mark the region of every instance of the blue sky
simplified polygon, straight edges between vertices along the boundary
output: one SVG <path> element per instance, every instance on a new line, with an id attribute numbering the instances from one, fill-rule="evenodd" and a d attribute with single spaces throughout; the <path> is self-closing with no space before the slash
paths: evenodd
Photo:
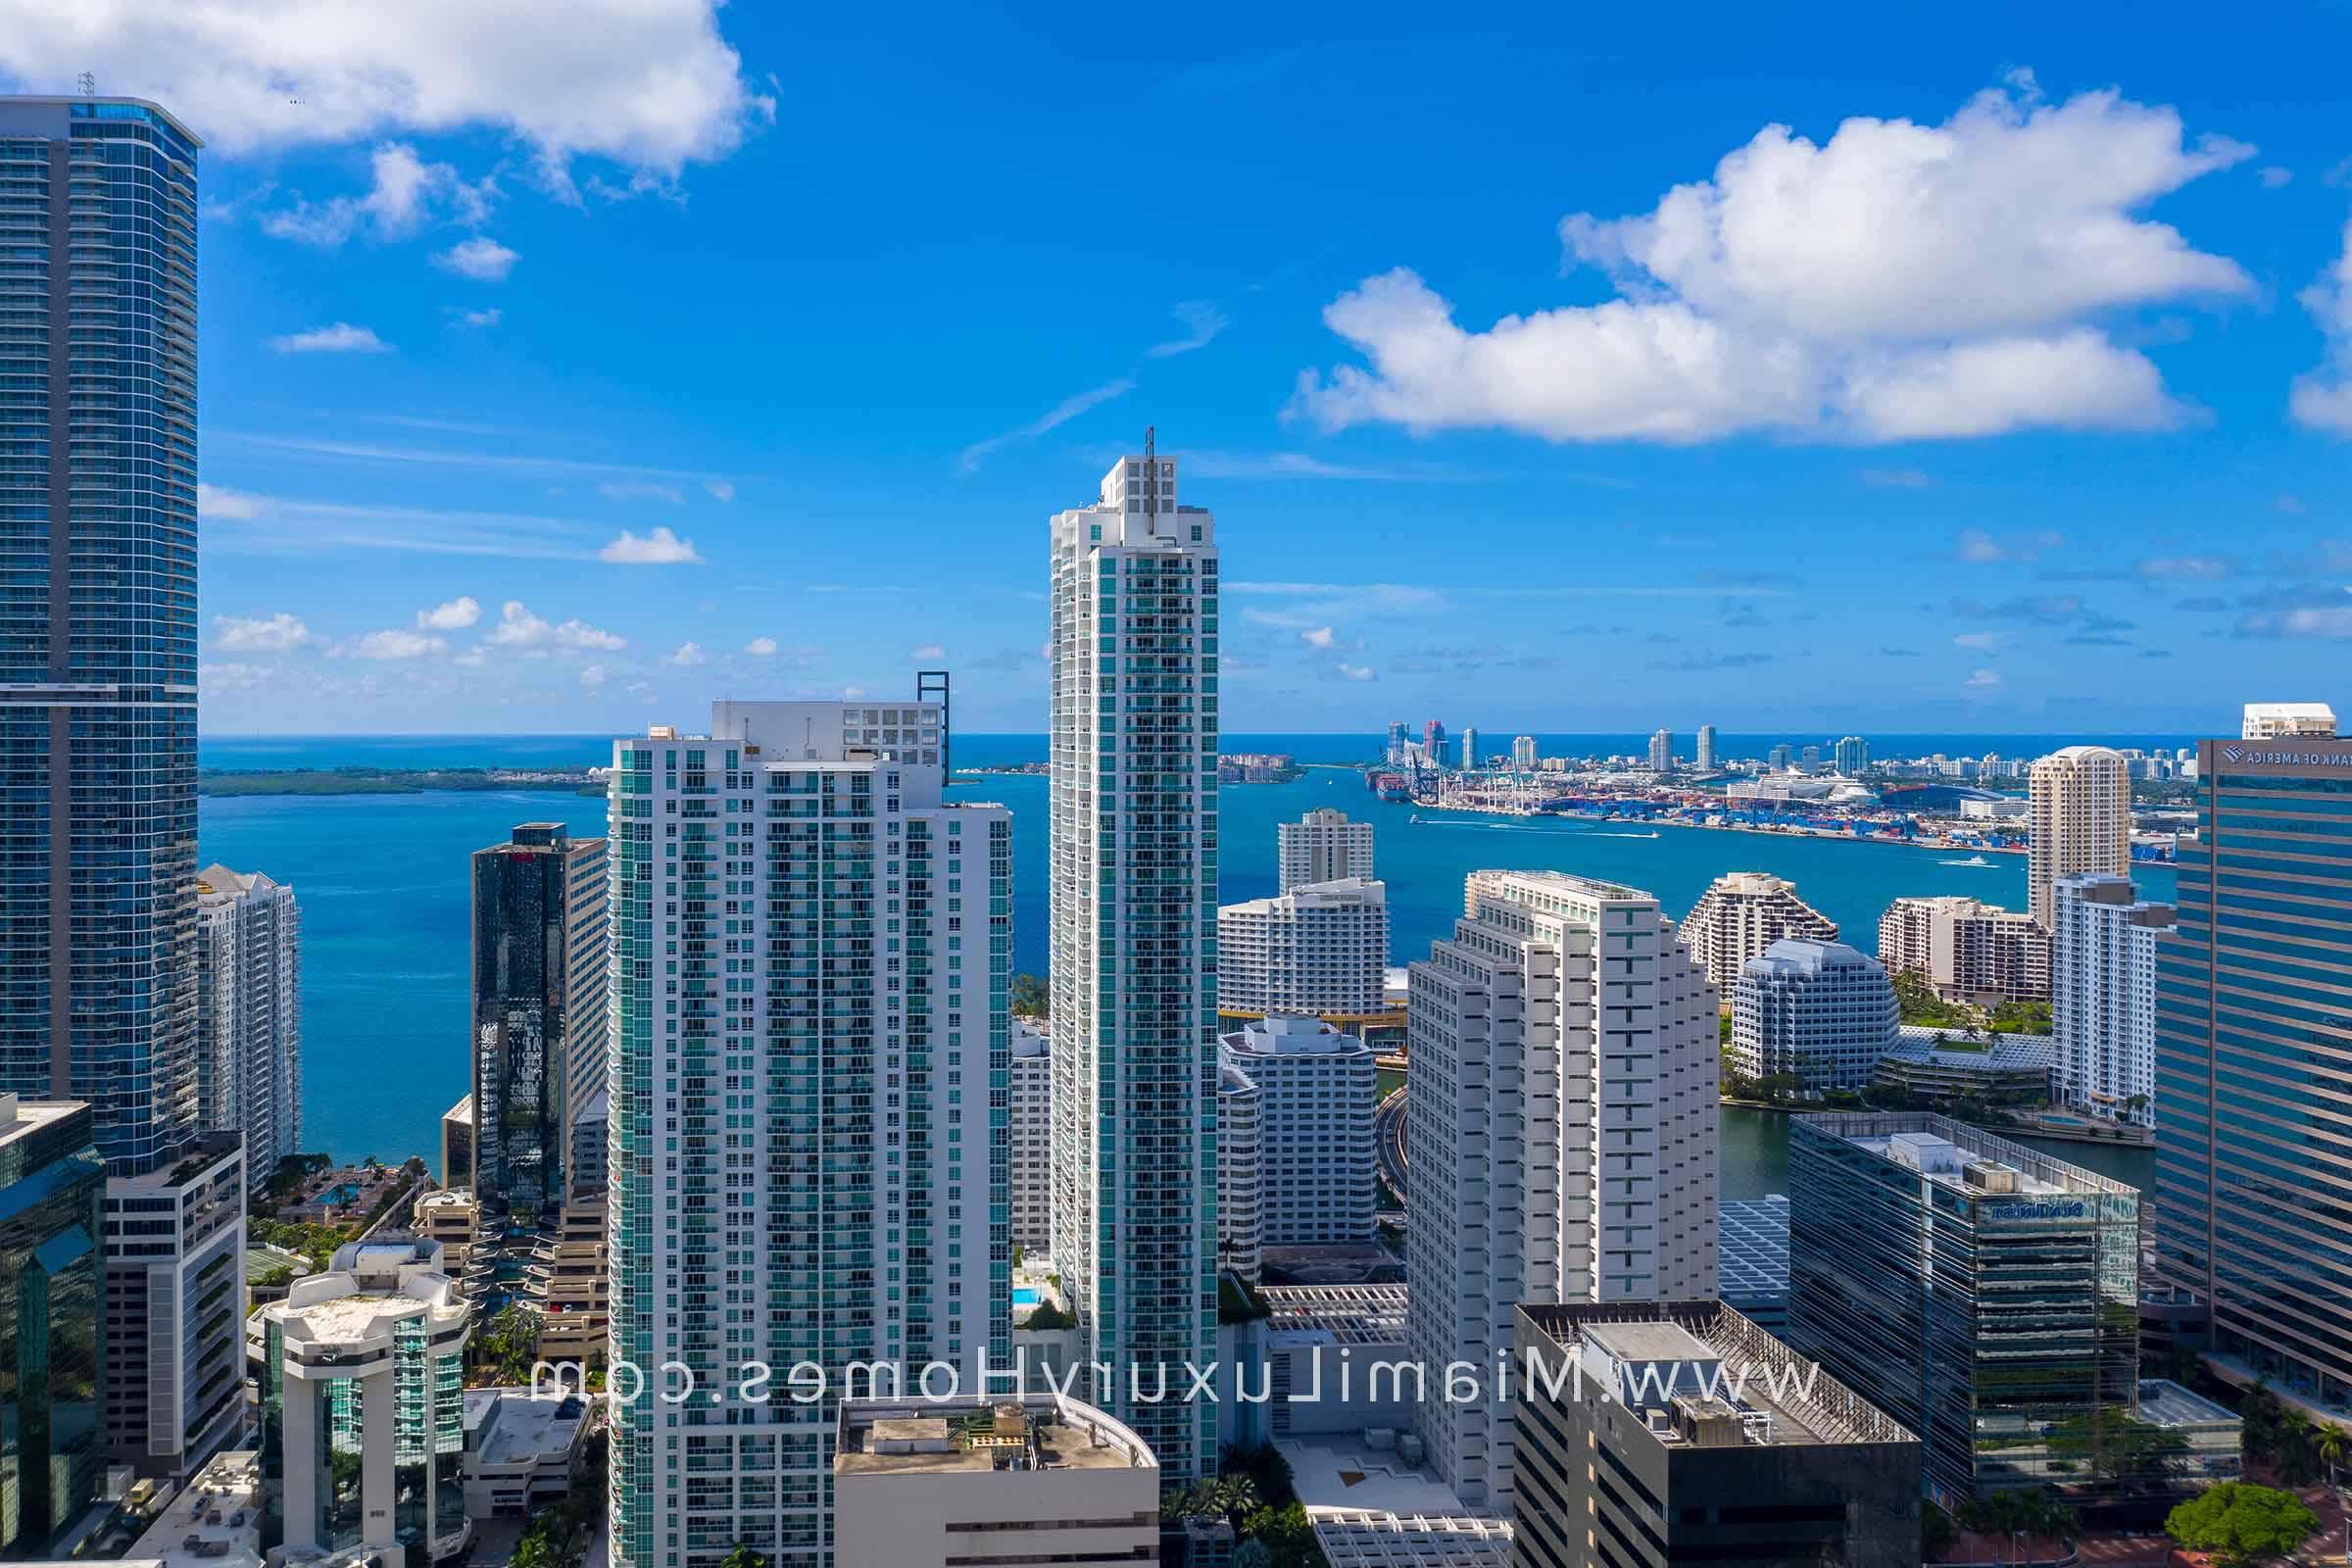
<path id="1" fill-rule="evenodd" d="M 0 75 L 41 91 L 92 70 L 102 90 L 156 96 L 207 136 L 202 278 L 204 727 L 209 731 L 615 731 L 699 716 L 710 696 L 908 691 L 918 663 L 952 667 L 965 728 L 1042 728 L 1046 521 L 1154 423 L 1226 548 L 1225 724 L 1235 730 L 1376 730 L 1391 717 L 1517 729 L 2227 730 L 2246 698 L 2352 700 L 2352 119 L 2344 111 L 2352 8 L 2278 7 L 2244 27 L 2080 8 L 1808 8 L 1804 27 L 1770 10 L 1489 10 L 1441 31 L 1428 9 L 1364 7 L 1311 22 L 1266 7 L 850 10 L 657 0 L 403 8 L 206 0 L 158 21 L 134 0 L 16 0 L 0 32 Z"/>

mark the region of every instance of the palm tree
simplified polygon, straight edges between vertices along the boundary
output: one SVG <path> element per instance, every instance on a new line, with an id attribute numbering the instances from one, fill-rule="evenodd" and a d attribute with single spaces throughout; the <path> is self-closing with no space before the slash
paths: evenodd
<path id="1" fill-rule="evenodd" d="M 2349 1444 L 2344 1429 L 2328 1424 L 2319 1429 L 2313 1440 L 2316 1455 L 2327 1468 L 2329 1484 L 2332 1489 L 2337 1483 L 2337 1471 L 2344 1461 Z"/>

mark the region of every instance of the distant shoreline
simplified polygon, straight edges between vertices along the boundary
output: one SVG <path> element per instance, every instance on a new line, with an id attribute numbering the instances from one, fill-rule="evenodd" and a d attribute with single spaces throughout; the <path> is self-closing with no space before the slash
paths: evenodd
<path id="1" fill-rule="evenodd" d="M 345 767 L 267 770 L 207 768 L 198 771 L 197 794 L 212 797 L 346 797 L 355 795 L 533 791 L 603 796 L 604 784 L 579 770 L 556 769 L 456 768 L 410 769 L 349 766 Z"/>

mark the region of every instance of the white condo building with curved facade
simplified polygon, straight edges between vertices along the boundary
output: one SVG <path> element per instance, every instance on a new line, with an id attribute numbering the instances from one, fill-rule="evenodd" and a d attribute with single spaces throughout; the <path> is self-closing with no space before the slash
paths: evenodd
<path id="1" fill-rule="evenodd" d="M 1678 927 L 1678 935 L 1726 1000 L 1748 960 L 1762 955 L 1772 944 L 1790 938 L 1835 943 L 1840 933 L 1838 924 L 1799 899 L 1794 884 L 1768 872 L 1730 872 L 1715 879 Z"/>
<path id="2" fill-rule="evenodd" d="M 1319 1017 L 1363 1016 L 1383 1012 L 1390 931 L 1385 883 L 1359 878 L 1305 886 L 1276 897 L 1224 906 L 1217 912 L 1218 1005 L 1228 1014 L 1295 1014 Z"/>
<path id="3" fill-rule="evenodd" d="M 1413 1223 L 1408 1230 L 1408 1354 L 1434 1370 L 1460 1359 L 1485 1369 L 1511 1347 L 1520 1303 L 1704 1298 L 1716 1295 L 1718 997 L 1652 897 L 1630 888 L 1555 872 L 1476 871 L 1466 879 L 1464 915 L 1411 971 L 1410 1053 L 1413 1067 L 1405 1129 Z M 1428 1397 L 1416 1418 L 1437 1473 L 1467 1506 L 1499 1510 L 1509 1505 L 1513 1435 L 1508 1405 Z"/>
<path id="4" fill-rule="evenodd" d="M 1260 1119 L 1261 1097 L 1257 1084 L 1236 1064 L 1220 1060 L 1217 1104 L 1218 1127 L 1217 1226 L 1219 1266 L 1254 1283 L 1261 1274 L 1261 1202 L 1262 1189 Z"/>
<path id="5" fill-rule="evenodd" d="M 1751 1081 L 1786 1075 L 1800 1079 L 1805 1091 L 1857 1090 L 1866 1085 L 1881 1055 L 1898 1039 L 1900 1009 L 1887 972 L 1873 958 L 1846 944 L 1831 941 L 1789 939 L 1778 941 L 1745 963 L 1734 989 L 1731 1056 L 1736 1072 Z"/>

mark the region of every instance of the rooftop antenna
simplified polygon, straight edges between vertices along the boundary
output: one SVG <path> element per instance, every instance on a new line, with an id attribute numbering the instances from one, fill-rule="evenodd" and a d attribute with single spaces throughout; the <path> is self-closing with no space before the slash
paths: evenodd
<path id="1" fill-rule="evenodd" d="M 1148 425 L 1145 446 L 1145 471 L 1146 477 L 1145 496 L 1147 508 L 1147 515 L 1155 517 L 1157 510 L 1156 503 L 1157 490 L 1156 483 L 1157 468 L 1153 461 L 1155 454 L 1155 425 Z"/>
<path id="2" fill-rule="evenodd" d="M 93 73 L 86 70 L 78 74 L 76 79 L 81 92 L 86 97 L 94 97 L 96 81 Z"/>

